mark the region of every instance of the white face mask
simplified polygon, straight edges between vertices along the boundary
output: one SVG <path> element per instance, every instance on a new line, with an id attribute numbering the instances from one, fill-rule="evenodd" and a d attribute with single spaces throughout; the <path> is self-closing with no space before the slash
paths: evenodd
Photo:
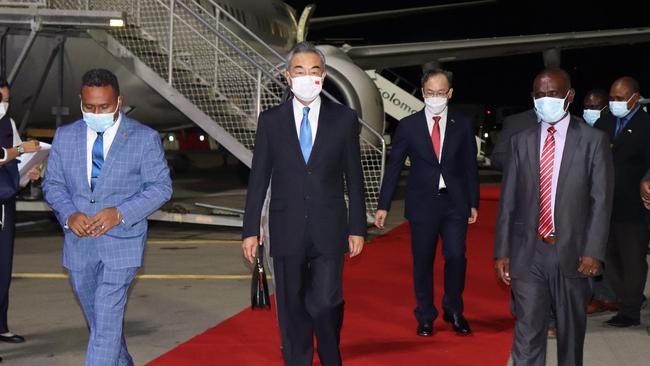
<path id="1" fill-rule="evenodd" d="M 553 124 L 557 122 L 565 116 L 567 108 L 566 109 L 564 105 L 569 92 L 567 92 L 567 95 L 563 98 L 545 97 L 534 99 L 534 105 L 535 111 L 540 119 L 544 122 L 551 124 Z"/>
<path id="2" fill-rule="evenodd" d="M 306 102 L 310 102 L 316 99 L 322 91 L 322 87 L 324 78 L 324 73 L 322 77 L 309 75 L 296 77 L 291 79 L 292 82 L 291 89 L 295 97 L 301 100 Z"/>
<path id="3" fill-rule="evenodd" d="M 591 126 L 593 126 L 598 119 L 600 118 L 602 110 L 606 107 L 602 107 L 604 108 L 600 110 L 594 109 L 584 109 L 583 114 L 583 118 L 585 122 Z"/>
<path id="4" fill-rule="evenodd" d="M 439 115 L 444 111 L 447 106 L 448 98 L 444 97 L 440 97 L 436 96 L 436 97 L 424 97 L 425 106 L 426 110 L 435 115 Z"/>
<path id="5" fill-rule="evenodd" d="M 618 118 L 622 118 L 626 116 L 630 111 L 628 107 L 628 105 L 629 101 L 633 98 L 635 94 L 634 94 L 626 101 L 610 101 L 609 104 L 610 111 L 614 116 Z"/>
<path id="6" fill-rule="evenodd" d="M 95 113 L 85 112 L 83 109 L 83 104 L 81 105 L 81 109 L 84 121 L 89 128 L 97 132 L 102 133 L 115 124 L 117 120 L 117 114 L 120 107 L 121 101 L 119 99 L 118 103 L 114 112 L 97 114 Z"/>
<path id="7" fill-rule="evenodd" d="M 5 116 L 7 112 L 9 107 L 9 103 L 7 102 L 1 102 L 0 105 L 0 119 L 4 117 Z"/>

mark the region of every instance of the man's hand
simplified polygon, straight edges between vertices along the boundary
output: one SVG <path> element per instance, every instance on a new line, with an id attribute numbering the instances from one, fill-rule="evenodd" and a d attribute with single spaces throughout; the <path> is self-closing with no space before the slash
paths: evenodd
<path id="1" fill-rule="evenodd" d="M 495 268 L 497 276 L 503 283 L 509 286 L 511 283 L 511 279 L 509 271 L 509 257 L 503 257 L 495 259 Z"/>
<path id="2" fill-rule="evenodd" d="M 350 258 L 354 257 L 362 252 L 364 244 L 364 240 L 365 240 L 363 236 L 350 235 L 348 239 L 349 244 Z"/>
<path id="3" fill-rule="evenodd" d="M 120 224 L 122 216 L 117 208 L 106 208 L 97 213 L 94 217 L 90 218 L 90 236 L 97 237 L 101 236 L 114 227 Z"/>
<path id="4" fill-rule="evenodd" d="M 83 213 L 77 212 L 71 215 L 70 215 L 67 221 L 67 226 L 73 233 L 79 237 L 85 237 L 90 235 L 90 224 L 91 220 Z"/>
<path id="5" fill-rule="evenodd" d="M 32 140 L 24 142 L 21 145 L 25 152 L 26 153 L 32 153 L 41 150 L 40 144 L 39 141 L 35 140 Z"/>
<path id="6" fill-rule="evenodd" d="M 650 209 L 650 181 L 641 181 L 640 186 L 640 190 L 641 198 L 646 209 Z"/>
<path id="7" fill-rule="evenodd" d="M 375 216 L 375 221 L 374 225 L 378 228 L 380 229 L 384 229 L 385 222 L 388 212 L 389 211 L 383 210 L 377 210 Z"/>
<path id="8" fill-rule="evenodd" d="M 41 178 L 41 168 L 36 166 L 34 167 L 28 171 L 27 175 L 30 180 L 32 182 L 37 180 Z"/>
<path id="9" fill-rule="evenodd" d="M 470 218 L 469 216 L 468 221 L 469 224 L 473 224 L 477 221 L 478 217 L 478 210 L 475 208 L 471 208 Z"/>
<path id="10" fill-rule="evenodd" d="M 242 244 L 243 254 L 246 259 L 252 264 L 254 263 L 256 256 L 257 248 L 259 245 L 258 236 L 251 236 L 243 239 Z"/>
<path id="11" fill-rule="evenodd" d="M 589 276 L 596 276 L 600 274 L 601 264 L 599 260 L 593 257 L 585 256 L 581 256 L 579 259 L 580 264 L 579 265 L 578 271 L 583 274 Z"/>

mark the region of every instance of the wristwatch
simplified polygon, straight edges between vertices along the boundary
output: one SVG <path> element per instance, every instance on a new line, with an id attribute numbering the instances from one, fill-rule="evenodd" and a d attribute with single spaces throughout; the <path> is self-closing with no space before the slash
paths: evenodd
<path id="1" fill-rule="evenodd" d="M 25 152 L 25 150 L 23 146 L 22 145 L 18 145 L 16 148 L 19 154 L 19 155 L 23 155 Z"/>

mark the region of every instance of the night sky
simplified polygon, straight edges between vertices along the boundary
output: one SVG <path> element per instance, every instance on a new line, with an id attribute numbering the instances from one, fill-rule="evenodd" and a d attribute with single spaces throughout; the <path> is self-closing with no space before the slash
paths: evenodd
<path id="1" fill-rule="evenodd" d="M 379 44 L 520 35 L 650 26 L 650 12 L 637 7 L 645 1 L 618 1 L 595 5 L 596 1 L 499 1 L 494 4 L 384 20 L 311 31 L 307 39 L 326 44 L 328 39 L 349 39 L 351 44 Z M 443 67 L 454 72 L 454 98 L 457 103 L 483 104 L 487 106 L 531 106 L 530 92 L 534 76 L 544 66 L 541 54 L 523 55 L 444 63 Z M 611 47 L 562 51 L 562 66 L 571 74 L 577 94 L 572 112 L 582 114 L 581 102 L 585 92 L 592 88 L 603 88 L 607 90 L 612 81 L 622 75 L 630 75 L 640 80 L 642 93 L 650 97 L 650 43 Z M 317 2 L 316 16 L 325 16 L 451 3 L 447 1 L 404 0 L 394 1 L 378 0 L 374 1 L 328 0 Z M 417 66 L 393 70 L 417 83 L 421 68 Z M 286 0 L 300 14 L 304 6 L 315 1 Z"/>

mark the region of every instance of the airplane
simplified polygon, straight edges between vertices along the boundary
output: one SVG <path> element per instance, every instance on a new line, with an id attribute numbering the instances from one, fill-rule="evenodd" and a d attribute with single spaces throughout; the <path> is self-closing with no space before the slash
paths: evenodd
<path id="1" fill-rule="evenodd" d="M 317 45 L 327 56 L 328 70 L 326 88 L 343 103 L 356 110 L 361 118 L 376 130 L 383 133 L 386 126 L 382 95 L 366 70 L 419 65 L 427 65 L 466 60 L 541 52 L 547 65 L 558 65 L 560 50 L 587 47 L 597 47 L 645 42 L 650 42 L 650 27 L 635 28 L 456 40 L 435 40 L 424 42 L 353 46 L 345 44 L 341 47 L 325 43 Z M 375 21 L 390 17 L 479 6 L 491 6 L 496 0 L 482 0 L 404 9 L 320 17 L 314 16 L 316 5 L 309 5 L 300 13 L 282 0 L 192 0 L 204 11 L 216 17 L 224 27 L 232 29 L 241 38 L 253 45 L 261 40 L 269 45 L 280 54 L 286 54 L 298 41 L 309 40 L 308 30 L 350 23 Z M 53 128 L 52 106 L 57 106 L 61 100 L 66 113 L 66 121 L 80 117 L 78 107 L 78 83 L 84 70 L 101 65 L 115 71 L 127 92 L 126 99 L 133 116 L 147 122 L 160 131 L 176 131 L 195 127 L 193 123 L 143 82 L 132 76 L 127 69 L 89 39 L 81 37 L 69 37 L 65 42 L 64 64 L 61 68 L 64 74 L 63 87 L 53 74 L 46 78 L 44 88 L 33 109 L 30 126 Z M 46 65 L 53 39 L 37 39 L 32 51 L 38 53 L 28 58 L 21 72 L 13 92 L 15 115 L 22 116 L 34 98 L 33 86 L 38 84 L 39 75 Z M 8 39 L 8 60 L 15 59 L 26 36 L 17 35 Z M 240 26 L 247 27 L 257 38 L 242 32 Z M 39 42 L 47 46 L 37 47 Z"/>

